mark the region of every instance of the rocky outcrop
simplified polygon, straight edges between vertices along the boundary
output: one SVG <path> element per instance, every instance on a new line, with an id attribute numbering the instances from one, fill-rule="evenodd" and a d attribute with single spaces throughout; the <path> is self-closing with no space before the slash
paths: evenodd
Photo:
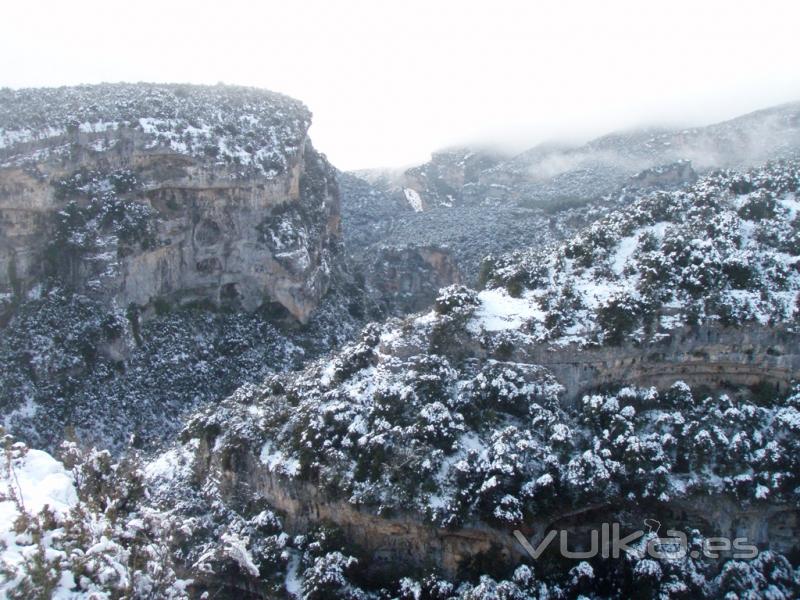
<path id="1" fill-rule="evenodd" d="M 460 566 L 478 555 L 496 552 L 496 561 L 507 563 L 521 560 L 524 550 L 515 540 L 511 531 L 498 530 L 480 523 L 455 529 L 438 528 L 427 523 L 417 514 L 378 515 L 372 507 L 358 506 L 309 482 L 280 476 L 270 472 L 253 454 L 246 452 L 233 454 L 218 451 L 212 439 L 201 439 L 195 459 L 195 481 L 204 481 L 211 477 L 217 481 L 224 500 L 234 506 L 264 499 L 280 514 L 284 530 L 293 535 L 305 533 L 320 524 L 335 525 L 351 544 L 355 544 L 372 556 L 372 568 L 389 570 L 400 561 L 406 566 L 434 565 L 450 576 L 455 576 Z"/>
<path id="2" fill-rule="evenodd" d="M 573 344 L 563 345 L 529 342 L 523 338 L 493 337 L 487 333 L 481 341 L 453 330 L 443 338 L 441 350 L 469 359 L 492 360 L 545 367 L 564 388 L 559 400 L 565 408 L 577 405 L 585 395 L 618 386 L 653 386 L 663 391 L 679 380 L 692 386 L 721 390 L 732 387 L 760 387 L 762 392 L 772 391 L 776 394 L 787 392 L 800 373 L 800 357 L 797 333 L 792 326 L 765 326 L 754 324 L 728 328 L 715 322 L 693 327 L 687 326 L 656 334 L 636 345 L 582 347 Z M 380 345 L 381 352 L 407 358 L 423 351 L 416 340 L 406 345 L 392 341 L 390 345 Z"/>
<path id="3" fill-rule="evenodd" d="M 22 122 L 11 122 L 9 114 L 19 119 L 20 110 L 0 114 L 0 293 L 21 299 L 50 275 L 85 293 L 102 297 L 123 307 L 133 305 L 147 309 L 159 304 L 196 302 L 255 309 L 268 302 L 283 306 L 297 321 L 306 322 L 325 292 L 341 246 L 338 191 L 332 167 L 312 147 L 306 135 L 311 115 L 300 102 L 259 90 L 173 86 L 102 86 L 21 92 L 1 100 L 12 106 L 26 100 L 40 103 L 40 114 Z M 95 106 L 92 115 L 77 115 L 62 128 L 63 110 L 53 103 L 74 101 L 74 110 Z M 120 97 L 131 104 L 126 112 L 119 108 Z"/>
<path id="4" fill-rule="evenodd" d="M 691 184 L 697 181 L 698 177 L 691 165 L 691 161 L 677 161 L 677 162 L 644 170 L 634 175 L 630 178 L 626 187 L 635 190 L 654 188 L 659 189 L 670 189 L 679 187 L 686 184 Z"/>
<path id="5" fill-rule="evenodd" d="M 504 157 L 497 153 L 486 150 L 462 148 L 456 148 L 433 153 L 430 161 L 422 165 L 406 170 L 400 179 L 400 184 L 404 189 L 413 190 L 414 194 L 409 198 L 419 199 L 419 206 L 414 209 L 420 211 L 440 207 L 451 208 L 462 203 L 465 186 L 475 183 L 480 173 L 499 164 Z"/>
<path id="6" fill-rule="evenodd" d="M 281 515 L 284 530 L 293 535 L 305 533 L 322 524 L 335 526 L 348 541 L 370 557 L 369 569 L 376 572 L 392 572 L 397 566 L 435 568 L 448 577 L 456 577 L 476 561 L 489 560 L 497 568 L 510 568 L 530 560 L 512 528 L 502 528 L 479 522 L 472 522 L 456 528 L 437 527 L 415 514 L 380 515 L 371 507 L 360 506 L 307 481 L 275 475 L 251 453 L 229 454 L 216 451 L 213 440 L 200 440 L 196 457 L 194 476 L 199 482 L 213 476 L 227 502 L 237 506 L 264 499 Z M 518 529 L 535 549 L 550 531 L 567 532 L 570 550 L 588 550 L 593 531 L 600 532 L 604 524 L 618 523 L 624 536 L 637 531 L 648 532 L 656 522 L 662 537 L 670 537 L 666 530 L 693 528 L 710 537 L 742 538 L 762 550 L 769 549 L 784 553 L 793 553 L 799 550 L 800 512 L 790 506 L 766 503 L 750 506 L 726 495 L 710 496 L 701 494 L 673 501 L 657 502 L 647 506 L 599 504 L 576 510 L 555 511 L 538 516 Z M 555 538 L 544 553 L 544 559 L 557 557 L 559 538 Z M 730 554 L 720 553 L 720 559 L 728 558 Z"/>
<path id="7" fill-rule="evenodd" d="M 440 288 L 461 282 L 461 274 L 448 248 L 428 246 L 417 247 L 410 246 L 405 248 L 382 247 L 377 249 L 374 256 L 363 258 L 362 271 L 365 278 L 366 288 L 372 291 L 372 296 L 379 302 L 384 313 L 398 316 L 425 309 L 433 303 Z"/>
<path id="8" fill-rule="evenodd" d="M 680 379 L 691 386 L 706 386 L 720 389 L 730 385 L 740 386 L 771 385 L 777 393 L 786 391 L 800 372 L 800 358 L 797 333 L 790 327 L 769 327 L 756 325 L 733 327 L 726 327 L 716 324 L 706 324 L 701 326 L 678 328 L 666 334 L 659 334 L 640 345 L 613 346 L 580 350 L 537 345 L 516 349 L 513 359 L 546 366 L 565 387 L 564 402 L 569 405 L 578 402 L 585 393 L 615 385 L 650 385 L 665 389 Z"/>

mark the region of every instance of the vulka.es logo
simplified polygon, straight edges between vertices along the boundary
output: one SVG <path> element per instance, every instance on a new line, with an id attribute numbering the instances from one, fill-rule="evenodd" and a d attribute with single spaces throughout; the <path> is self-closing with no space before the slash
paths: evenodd
<path id="1" fill-rule="evenodd" d="M 618 559 L 623 552 L 640 559 L 646 556 L 657 559 L 678 559 L 687 557 L 696 558 L 703 556 L 712 560 L 729 553 L 732 558 L 741 559 L 752 559 L 758 555 L 758 549 L 745 538 L 710 537 L 703 540 L 700 550 L 694 549 L 690 550 L 687 537 L 682 531 L 667 530 L 667 537 L 658 537 L 661 523 L 654 519 L 645 519 L 644 524 L 648 531 L 638 530 L 622 537 L 619 523 L 602 523 L 600 530 L 594 529 L 590 532 L 590 547 L 586 550 L 570 549 L 568 530 L 550 530 L 535 548 L 520 530 L 514 530 L 513 535 L 532 558 L 537 560 L 558 537 L 559 552 L 561 556 L 570 559 L 585 559 L 598 557 Z M 645 544 L 636 543 L 646 535 L 650 535 Z"/>

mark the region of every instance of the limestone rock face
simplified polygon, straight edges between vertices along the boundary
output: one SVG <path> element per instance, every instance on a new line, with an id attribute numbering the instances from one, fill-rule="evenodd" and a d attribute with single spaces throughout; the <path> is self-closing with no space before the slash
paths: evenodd
<path id="1" fill-rule="evenodd" d="M 430 161 L 420 166 L 405 170 L 400 181 L 402 188 L 414 191 L 420 200 L 419 210 L 428 210 L 432 208 L 450 208 L 463 203 L 464 197 L 469 195 L 468 186 L 477 182 L 479 176 L 483 171 L 499 165 L 504 156 L 496 152 L 487 150 L 473 150 L 465 148 L 455 148 L 433 153 Z"/>
<path id="2" fill-rule="evenodd" d="M 321 524 L 335 525 L 346 539 L 379 559 L 378 564 L 424 567 L 434 565 L 449 577 L 457 577 L 463 568 L 482 555 L 490 554 L 496 564 L 512 568 L 528 557 L 515 535 L 514 528 L 473 521 L 456 528 L 437 527 L 411 512 L 381 515 L 372 507 L 360 506 L 309 482 L 277 475 L 269 471 L 257 457 L 248 453 L 220 453 L 214 449 L 214 439 L 198 440 L 193 470 L 195 481 L 213 480 L 219 482 L 224 501 L 234 503 L 265 500 L 279 513 L 286 531 L 293 535 L 304 534 Z M 598 533 L 605 524 L 617 523 L 626 534 L 641 530 L 657 515 L 657 523 L 678 529 L 693 528 L 731 539 L 742 537 L 761 548 L 786 553 L 797 552 L 800 518 L 796 509 L 779 503 L 766 502 L 756 507 L 745 505 L 728 495 L 695 494 L 683 499 L 657 502 L 646 506 L 622 508 L 614 503 L 600 502 L 579 510 L 559 510 L 533 518 L 518 528 L 533 548 L 539 547 L 549 531 L 565 532 L 578 547 L 590 548 L 592 532 Z M 545 543 L 545 558 L 556 556 L 557 540 L 550 545 Z"/>
<path id="3" fill-rule="evenodd" d="M 384 247 L 377 249 L 370 260 L 362 260 L 367 288 L 374 291 L 374 296 L 380 300 L 384 313 L 398 316 L 425 309 L 432 304 L 441 288 L 461 281 L 461 276 L 449 249 L 432 246 L 414 247 L 410 246 L 406 248 Z"/>
<path id="4" fill-rule="evenodd" d="M 282 305 L 297 321 L 306 322 L 329 285 L 330 271 L 340 252 L 339 194 L 332 168 L 306 137 L 311 114 L 300 102 L 272 93 L 244 88 L 179 86 L 105 85 L 51 90 L 25 90 L 0 93 L 0 291 L 8 305 L 32 293 L 45 278 L 54 278 L 87 294 L 102 297 L 123 307 L 133 305 L 146 310 L 159 304 L 195 302 L 234 306 L 251 311 L 266 303 Z"/>
<path id="5" fill-rule="evenodd" d="M 786 391 L 800 367 L 797 332 L 792 327 L 751 324 L 733 328 L 710 323 L 694 327 L 686 326 L 635 345 L 581 349 L 569 346 L 557 347 L 540 344 L 521 347 L 513 351 L 513 359 L 545 366 L 553 372 L 565 389 L 562 401 L 567 406 L 579 403 L 583 395 L 606 386 L 618 384 L 651 385 L 664 390 L 679 380 L 691 385 L 722 389 L 733 386 L 771 385 L 777 393 Z"/>
<path id="6" fill-rule="evenodd" d="M 657 189 L 667 189 L 676 188 L 684 184 L 691 184 L 697 181 L 698 177 L 691 165 L 691 161 L 678 161 L 671 164 L 654 167 L 640 172 L 630 178 L 627 185 L 628 189 L 642 190 L 650 188 Z"/>

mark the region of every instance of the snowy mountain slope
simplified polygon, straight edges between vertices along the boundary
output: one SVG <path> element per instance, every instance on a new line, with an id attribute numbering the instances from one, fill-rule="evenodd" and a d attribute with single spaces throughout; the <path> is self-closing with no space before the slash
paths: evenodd
<path id="1" fill-rule="evenodd" d="M 371 177 L 373 184 L 391 188 L 408 188 L 418 193 L 425 209 L 459 206 L 465 203 L 481 203 L 489 199 L 538 204 L 554 201 L 591 200 L 613 192 L 627 183 L 628 178 L 641 171 L 681 161 L 689 161 L 700 173 L 716 168 L 746 168 L 771 160 L 797 158 L 800 151 L 800 103 L 790 103 L 757 111 L 726 121 L 702 127 L 683 129 L 652 128 L 611 133 L 579 145 L 544 143 L 513 156 L 477 148 L 453 149 L 434 153 L 428 163 L 406 170 L 403 174 L 387 172 L 381 177 Z"/>
<path id="2" fill-rule="evenodd" d="M 363 324 L 362 295 L 348 271 L 342 251 L 338 189 L 334 169 L 309 141 L 310 112 L 301 102 L 267 91 L 240 87 L 151 84 L 106 84 L 48 89 L 0 90 L 0 356 L 0 404 L 8 430 L 39 447 L 53 450 L 68 431 L 118 452 L 135 436 L 136 444 L 148 445 L 179 429 L 182 415 L 268 373 L 289 368 L 340 343 Z"/>
<path id="3" fill-rule="evenodd" d="M 578 146 L 543 144 L 511 158 L 479 149 L 457 149 L 433 154 L 432 161 L 403 172 L 365 173 L 373 199 L 368 219 L 350 219 L 349 250 L 356 258 L 372 254 L 380 246 L 401 249 L 411 246 L 431 246 L 448 250 L 466 283 L 477 285 L 481 258 L 489 254 L 497 255 L 525 247 L 547 244 L 562 239 L 612 210 L 628 204 L 640 191 L 653 190 L 671 191 L 695 183 L 698 171 L 703 174 L 720 167 L 748 168 L 769 160 L 797 157 L 800 150 L 800 105 L 796 103 L 762 110 L 718 124 L 683 130 L 653 129 L 611 134 Z M 366 196 L 343 188 L 343 209 L 360 206 L 356 199 Z M 416 212 L 405 198 L 414 191 L 424 211 Z"/>
<path id="4" fill-rule="evenodd" d="M 725 325 L 796 323 L 800 285 L 800 203 L 796 197 L 800 175 L 797 162 L 775 163 L 743 173 L 728 171 L 715 172 L 683 191 L 646 193 L 622 211 L 611 213 L 554 250 L 530 249 L 499 258 L 490 265 L 489 287 L 504 286 L 514 295 L 522 294 L 542 311 L 526 325 L 536 340 L 584 344 L 618 344 L 627 339 L 638 339 L 682 325 L 716 320 Z"/>
<path id="5" fill-rule="evenodd" d="M 507 199 L 528 202 L 539 202 L 557 199 L 590 199 L 607 194 L 626 184 L 628 178 L 640 171 L 688 159 L 700 173 L 716 168 L 744 168 L 772 160 L 797 158 L 800 151 L 800 103 L 792 103 L 758 111 L 727 121 L 707 126 L 681 130 L 652 129 L 610 134 L 576 147 L 566 148 L 546 147 L 525 152 L 484 172 L 478 181 L 484 187 L 494 184 L 508 187 Z"/>
<path id="6" fill-rule="evenodd" d="M 515 598 L 566 598 L 591 588 L 595 598 L 624 598 L 645 587 L 657 594 L 683 593 L 699 598 L 715 598 L 730 592 L 791 597 L 798 592 L 796 572 L 784 555 L 796 548 L 791 526 L 798 487 L 799 393 L 754 395 L 745 389 L 712 395 L 679 382 L 665 390 L 625 387 L 587 396 L 577 411 L 564 411 L 557 402 L 561 387 L 546 368 L 502 359 L 502 347 L 483 360 L 463 356 L 473 323 L 485 320 L 491 306 L 463 287 L 444 292 L 432 313 L 371 328 L 332 361 L 317 362 L 300 375 L 273 377 L 262 385 L 244 387 L 218 407 L 198 413 L 181 436 L 181 444 L 143 464 L 113 465 L 108 456 L 66 445 L 64 459 L 79 483 L 79 502 L 85 512 L 23 526 L 21 536 L 42 527 L 54 551 L 70 557 L 54 571 L 73 597 L 88 597 L 92 590 L 121 590 L 132 580 L 140 591 L 173 597 L 196 596 L 210 589 L 226 598 L 257 593 L 280 598 L 289 589 L 306 597 L 413 598 L 415 589 L 435 597 L 475 599 L 504 590 Z M 627 560 L 536 561 L 530 567 L 510 531 L 517 526 L 532 533 L 557 523 L 579 541 L 582 527 L 610 520 L 635 528 L 654 515 L 687 534 L 692 548 L 703 548 L 705 536 L 730 535 L 724 523 L 734 522 L 763 536 L 753 540 L 763 550 L 755 561 L 719 561 L 699 557 L 655 560 L 632 554 Z M 106 493 L 116 510 L 113 526 L 93 507 Z M 17 571 L 24 581 L 40 584 L 33 565 Z M 478 560 L 489 539 L 497 545 L 489 563 Z M 87 524 L 89 540 L 74 535 L 76 518 Z M 569 522 L 569 515 L 594 510 L 579 526 Z M 316 513 L 328 516 L 324 524 L 308 517 Z M 72 491 L 70 475 L 55 466 Z M 708 519 L 708 510 L 724 518 Z"/>
<path id="7" fill-rule="evenodd" d="M 460 286 L 444 289 L 431 312 L 367 327 L 359 341 L 297 373 L 273 376 L 260 385 L 244 387 L 218 406 L 201 411 L 187 424 L 179 447 L 203 468 L 201 479 L 219 480 L 222 503 L 241 505 L 260 498 L 285 515 L 284 525 L 292 535 L 315 531 L 323 522 L 337 526 L 343 557 L 330 557 L 340 586 L 360 585 L 367 595 L 377 579 L 391 597 L 403 597 L 404 589 L 450 589 L 445 597 L 472 597 L 489 589 L 513 590 L 513 597 L 576 597 L 581 576 L 597 598 L 624 598 L 645 587 L 655 596 L 724 597 L 726 593 L 796 595 L 796 512 L 798 504 L 798 391 L 791 381 L 800 370 L 797 339 L 797 162 L 771 164 L 745 173 L 727 171 L 710 174 L 686 190 L 641 195 L 631 206 L 547 250 L 532 250 L 498 259 L 489 271 L 489 289 L 479 293 Z M 747 531 L 762 552 L 754 562 L 696 557 L 692 560 L 632 559 L 622 564 L 596 557 L 581 563 L 553 559 L 526 576 L 516 567 L 526 556 L 511 534 L 515 527 L 537 536 L 556 524 L 580 538 L 590 525 L 617 521 L 634 528 L 656 515 L 701 546 L 705 537 Z M 683 383 L 680 369 L 631 384 L 621 376 L 565 404 L 566 383 L 559 374 L 565 351 L 576 361 L 603 351 L 602 369 L 615 374 L 626 347 L 636 350 L 640 366 L 667 360 L 664 340 L 688 349 L 675 359 L 684 372 L 714 364 L 728 370 L 721 381 L 701 370 L 694 387 Z M 750 364 L 763 357 L 787 368 L 775 370 L 783 385 L 751 378 Z M 756 329 L 762 333 L 751 354 L 722 346 L 752 344 Z M 440 576 L 425 582 L 431 560 Z M 491 566 L 477 558 L 494 547 Z M 563 292 L 561 276 L 568 277 L 574 291 Z M 464 585 L 458 593 L 441 576 Z M 661 352 L 650 353 L 648 343 L 661 344 Z M 481 584 L 462 583 L 483 573 Z"/>
<path id="8" fill-rule="evenodd" d="M 581 227 L 599 218 L 626 201 L 624 196 L 609 197 L 583 206 L 541 207 L 518 206 L 501 203 L 467 204 L 452 208 L 441 207 L 415 212 L 402 204 L 391 191 L 370 185 L 362 180 L 362 187 L 371 191 L 358 191 L 356 186 L 342 186 L 343 229 L 347 251 L 357 268 L 369 274 L 370 267 L 369 261 L 382 252 L 394 252 L 398 254 L 414 248 L 436 248 L 448 253 L 460 275 L 460 281 L 476 286 L 479 279 L 482 259 L 488 255 L 498 255 L 520 248 L 551 243 L 568 236 Z M 362 198 L 370 198 L 369 209 L 363 208 Z M 428 306 L 435 298 L 435 289 L 428 295 Z"/>

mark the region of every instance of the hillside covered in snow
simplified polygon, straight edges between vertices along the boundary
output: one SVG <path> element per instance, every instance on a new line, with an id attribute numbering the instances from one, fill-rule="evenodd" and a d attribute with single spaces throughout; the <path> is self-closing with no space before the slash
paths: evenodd
<path id="1" fill-rule="evenodd" d="M 564 243 L 549 250 L 524 250 L 492 260 L 486 266 L 488 288 L 503 287 L 509 296 L 510 313 L 520 312 L 529 332 L 539 341 L 555 341 L 562 344 L 618 344 L 629 339 L 638 340 L 688 324 L 716 321 L 731 327 L 753 322 L 764 325 L 797 324 L 800 283 L 800 201 L 796 196 L 800 174 L 797 162 L 782 162 L 745 172 L 717 171 L 684 190 L 646 194 L 625 208 L 598 221 Z"/>
<path id="2" fill-rule="evenodd" d="M 686 129 L 646 129 L 612 133 L 582 144 L 545 143 L 513 156 L 482 147 L 448 149 L 434 153 L 427 163 L 402 171 L 366 171 L 347 174 L 351 178 L 361 178 L 361 183 L 342 186 L 345 237 L 352 255 L 369 272 L 369 259 L 387 248 L 396 251 L 421 247 L 434 247 L 447 251 L 465 283 L 475 285 L 479 282 L 481 260 L 488 254 L 498 255 L 532 246 L 539 246 L 564 239 L 613 210 L 626 206 L 644 191 L 675 191 L 694 183 L 698 176 L 723 168 L 745 169 L 770 161 L 788 160 L 800 158 L 800 105 L 793 103 L 757 111 L 721 123 Z M 436 294 L 429 294 L 430 303 Z"/>
<path id="3" fill-rule="evenodd" d="M 790 384 L 798 371 L 796 163 L 775 163 L 748 172 L 715 172 L 684 191 L 643 194 L 634 204 L 548 250 L 518 253 L 493 262 L 484 292 L 458 286 L 444 289 L 430 312 L 365 328 L 359 341 L 298 373 L 273 376 L 260 385 L 243 387 L 220 405 L 201 412 L 186 425 L 178 451 L 195 461 L 229 507 L 266 500 L 295 532 L 331 525 L 343 539 L 336 559 L 336 592 L 355 597 L 451 597 L 574 598 L 585 592 L 596 598 L 625 598 L 646 590 L 647 597 L 723 598 L 728 594 L 789 598 L 799 593 L 793 564 L 798 496 L 798 387 Z M 588 528 L 613 521 L 634 529 L 653 517 L 684 533 L 692 547 L 703 548 L 707 537 L 747 534 L 761 552 L 753 562 L 698 553 L 689 559 L 629 557 L 621 563 L 598 555 L 579 564 L 550 555 L 528 567 L 513 567 L 529 560 L 511 533 L 519 528 L 537 544 L 548 529 L 567 528 L 585 547 Z"/>
<path id="4" fill-rule="evenodd" d="M 0 506 L 0 596 L 12 598 L 197 598 L 398 600 L 785 599 L 800 597 L 800 183 L 798 104 L 779 106 L 710 127 L 611 134 L 579 146 L 543 145 L 516 156 L 465 147 L 436 153 L 430 162 L 401 172 L 339 173 L 307 138 L 311 114 L 301 102 L 264 90 L 224 86 L 107 84 L 35 90 L 0 90 Z M 620 557 L 592 551 L 595 533 L 611 526 L 641 534 Z M 568 534 L 570 554 L 554 543 L 535 558 L 529 551 L 558 533 Z M 720 538 L 743 541 L 750 555 L 716 547 Z"/>

